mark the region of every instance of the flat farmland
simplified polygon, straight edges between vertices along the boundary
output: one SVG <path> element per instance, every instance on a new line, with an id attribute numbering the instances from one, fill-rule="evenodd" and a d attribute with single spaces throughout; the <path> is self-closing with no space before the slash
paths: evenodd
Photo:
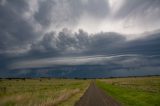
<path id="1" fill-rule="evenodd" d="M 69 79 L 51 79 L 47 78 L 35 79 L 1 79 L 0 82 L 0 106 L 107 106 L 160 106 L 160 77 L 131 77 L 129 78 L 120 78 L 98 79 L 91 80 Z"/>
<path id="2" fill-rule="evenodd" d="M 53 106 L 51 105 L 58 106 L 73 106 L 80 98 L 88 87 L 90 82 L 90 80 L 86 80 L 58 79 L 9 79 L 11 80 L 5 79 L 1 79 L 0 82 L 0 106 Z"/>

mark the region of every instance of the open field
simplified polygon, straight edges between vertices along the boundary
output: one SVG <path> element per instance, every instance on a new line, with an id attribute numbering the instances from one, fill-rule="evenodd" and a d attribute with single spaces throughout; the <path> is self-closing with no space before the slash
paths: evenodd
<path id="1" fill-rule="evenodd" d="M 2 79 L 0 81 L 0 106 L 74 106 L 76 102 L 77 104 L 78 102 L 77 106 L 82 103 L 85 106 L 90 106 L 94 104 L 96 106 L 96 104 L 106 104 L 109 106 L 113 106 L 114 103 L 116 106 L 120 105 L 129 106 L 160 106 L 160 77 L 138 77 L 136 78 L 118 78 L 104 79 L 100 79 L 96 80 L 96 83 L 89 81 L 91 80 L 65 79 L 14 79 L 10 80 Z M 85 90 L 87 92 L 84 94 Z M 88 101 L 90 102 L 86 102 L 86 100 Z M 98 89 L 101 88 L 102 90 Z M 79 98 L 82 97 L 81 99 Z"/>
<path id="2" fill-rule="evenodd" d="M 97 86 L 104 90 L 105 91 L 107 95 L 109 95 L 113 97 L 123 104 L 125 106 L 160 106 L 160 77 L 141 77 L 139 78 L 120 78 L 104 79 L 100 79 L 96 81 Z"/>
<path id="3" fill-rule="evenodd" d="M 14 105 L 23 106 L 48 106 L 52 105 L 65 106 L 72 106 L 74 105 L 76 101 L 78 101 L 85 91 L 89 85 L 90 81 L 88 80 L 80 80 L 62 79 L 24 79 L 26 80 L 18 79 L 14 79 L 10 80 L 0 80 L 0 106 L 16 106 Z"/>

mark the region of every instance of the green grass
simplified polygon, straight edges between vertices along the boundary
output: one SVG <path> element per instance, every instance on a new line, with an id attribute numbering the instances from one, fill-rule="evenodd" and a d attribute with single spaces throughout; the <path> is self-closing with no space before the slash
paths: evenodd
<path id="1" fill-rule="evenodd" d="M 125 106 L 160 106 L 160 77 L 146 77 L 144 78 L 117 78 L 109 79 L 97 80 L 96 83 L 101 89 L 105 90 L 107 94 L 118 100 L 120 102 Z"/>
<path id="2" fill-rule="evenodd" d="M 48 106 L 53 105 L 64 106 L 73 106 L 79 99 L 83 94 L 89 85 L 90 81 L 88 80 L 80 80 L 62 79 L 32 79 L 20 80 L 13 79 L 15 80 L 0 80 L 0 106 L 23 106 L 34 105 L 38 106 L 43 105 Z"/>

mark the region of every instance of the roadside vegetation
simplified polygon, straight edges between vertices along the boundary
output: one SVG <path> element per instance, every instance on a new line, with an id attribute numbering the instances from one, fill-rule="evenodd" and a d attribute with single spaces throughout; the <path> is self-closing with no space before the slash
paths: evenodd
<path id="1" fill-rule="evenodd" d="M 89 85 L 90 81 L 88 80 L 77 80 L 79 79 L 74 80 L 70 79 L 11 79 L 9 80 L 5 79 L 1 79 L 0 82 L 0 106 L 54 106 L 72 106 L 74 105 L 76 101 L 78 101 L 85 91 Z"/>
<path id="2" fill-rule="evenodd" d="M 127 106 L 160 106 L 160 77 L 138 77 L 136 78 L 118 78 L 104 79 L 100 79 L 96 81 L 97 86 L 104 90 L 107 94 L 118 100 L 118 101 L 122 103 L 122 105 Z"/>

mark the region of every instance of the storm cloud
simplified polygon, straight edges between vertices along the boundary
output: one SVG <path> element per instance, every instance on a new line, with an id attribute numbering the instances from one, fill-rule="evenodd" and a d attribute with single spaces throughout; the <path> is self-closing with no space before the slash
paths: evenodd
<path id="1" fill-rule="evenodd" d="M 103 70 L 120 70 L 137 67 L 137 64 L 141 64 L 141 69 L 151 70 L 155 65 L 157 70 L 159 70 L 159 62 L 160 46 L 159 39 L 160 41 L 160 4 L 159 0 L 88 0 L 24 0 L 26 1 L 18 0 L 0 0 L 0 68 L 0 72 L 3 76 L 12 74 L 11 70 L 24 70 L 19 72 L 25 72 L 24 69 L 54 67 L 54 69 L 59 69 L 60 65 L 67 65 L 77 67 L 74 69 L 80 70 L 79 65 L 105 65 L 105 68 L 99 68 Z M 126 67 L 123 67 L 125 63 Z M 95 67 L 95 70 L 99 69 Z M 130 65 L 134 64 L 134 66 Z"/>
<path id="2" fill-rule="evenodd" d="M 159 66 L 160 60 L 159 55 L 160 51 L 159 46 L 160 33 L 158 32 L 152 33 L 150 36 L 150 33 L 147 37 L 143 37 L 140 39 L 132 40 L 128 41 L 125 37 L 117 33 L 103 33 L 103 32 L 92 35 L 90 35 L 82 30 L 78 30 L 80 31 L 78 33 L 74 33 L 66 29 L 64 29 L 58 33 L 54 32 L 48 34 L 43 37 L 39 42 L 32 44 L 31 48 L 26 55 L 21 56 L 14 59 L 12 61 L 8 66 L 9 69 L 24 69 L 41 68 L 57 66 L 71 66 L 88 65 L 92 68 L 92 65 L 100 65 L 107 67 L 106 70 L 121 69 L 128 69 L 143 68 L 150 67 L 151 69 Z"/>
<path id="3" fill-rule="evenodd" d="M 57 33 L 55 32 L 49 33 L 44 36 L 39 42 L 32 44 L 30 52 L 31 54 L 35 52 L 42 53 L 42 55 L 48 53 L 46 54 L 51 53 L 54 55 L 64 56 L 77 55 L 102 55 L 121 54 L 131 54 L 152 55 L 159 54 L 160 52 L 160 47 L 159 49 L 160 42 L 159 44 L 160 36 L 160 32 L 158 31 L 157 31 L 150 33 L 147 34 L 147 37 L 142 37 L 138 39 L 131 40 L 127 40 L 123 35 L 117 33 L 111 32 L 102 32 L 94 34 L 89 34 L 86 32 L 82 30 L 79 30 L 79 32 L 74 33 L 67 29 L 63 29 L 63 30 Z"/>

